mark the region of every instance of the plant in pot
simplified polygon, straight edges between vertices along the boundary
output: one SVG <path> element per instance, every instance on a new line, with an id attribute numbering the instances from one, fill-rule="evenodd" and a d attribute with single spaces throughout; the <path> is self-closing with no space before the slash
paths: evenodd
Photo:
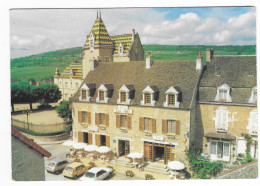
<path id="1" fill-rule="evenodd" d="M 132 172 L 134 171 L 128 170 L 126 171 L 125 172 L 126 176 L 134 177 L 132 176 L 136 175 Z"/>
<path id="2" fill-rule="evenodd" d="M 94 162 L 90 161 L 88 164 L 92 167 L 96 167 L 96 164 Z"/>
<path id="3" fill-rule="evenodd" d="M 148 180 L 153 180 L 154 179 L 153 175 L 149 174 L 145 174 L 145 179 Z"/>

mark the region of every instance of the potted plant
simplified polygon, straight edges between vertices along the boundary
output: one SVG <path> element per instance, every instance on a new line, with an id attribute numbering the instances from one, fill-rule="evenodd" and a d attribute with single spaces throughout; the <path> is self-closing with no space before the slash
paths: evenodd
<path id="1" fill-rule="evenodd" d="M 132 176 L 136 175 L 132 172 L 134 171 L 128 170 L 126 171 L 125 172 L 126 176 L 134 177 Z"/>
<path id="2" fill-rule="evenodd" d="M 113 166 L 108 165 L 107 168 L 109 168 L 113 170 L 114 172 L 114 170 Z"/>
<path id="3" fill-rule="evenodd" d="M 94 162 L 90 161 L 88 164 L 92 167 L 90 168 L 96 167 L 96 164 Z"/>
<path id="4" fill-rule="evenodd" d="M 153 180 L 154 179 L 153 175 L 149 174 L 145 174 L 145 179 L 148 180 Z"/>

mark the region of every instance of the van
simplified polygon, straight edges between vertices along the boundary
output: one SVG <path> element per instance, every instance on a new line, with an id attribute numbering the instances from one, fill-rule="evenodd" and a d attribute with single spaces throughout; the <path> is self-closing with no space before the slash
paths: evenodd
<path id="1" fill-rule="evenodd" d="M 58 173 L 62 172 L 65 167 L 73 161 L 69 160 L 68 160 L 64 158 L 56 158 L 48 162 L 47 166 L 46 167 L 46 171 L 49 172 L 58 174 Z"/>
<path id="2" fill-rule="evenodd" d="M 76 162 L 74 162 L 66 166 L 64 170 L 63 171 L 63 176 L 66 177 L 75 179 L 79 176 L 83 174 L 92 167 L 90 166 L 91 165 L 87 166 L 86 166 L 82 163 Z"/>

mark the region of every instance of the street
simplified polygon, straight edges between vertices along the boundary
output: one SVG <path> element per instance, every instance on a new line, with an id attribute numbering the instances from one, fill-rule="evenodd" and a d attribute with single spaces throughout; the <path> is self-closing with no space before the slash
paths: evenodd
<path id="1" fill-rule="evenodd" d="M 60 144 L 42 144 L 41 146 L 50 152 L 53 155 L 48 159 L 52 159 L 56 157 L 61 157 L 65 158 L 71 147 L 64 146 Z M 61 174 L 63 173 L 58 174 L 58 175 L 50 173 L 46 171 L 45 172 L 45 177 L 46 181 L 78 181 L 79 177 L 75 180 L 67 178 L 66 178 Z M 143 180 L 142 178 L 134 177 L 129 177 L 122 173 L 119 173 L 115 171 L 111 177 L 104 180 Z M 45 166 L 47 165 L 48 161 L 47 157 L 46 159 L 45 157 Z"/>

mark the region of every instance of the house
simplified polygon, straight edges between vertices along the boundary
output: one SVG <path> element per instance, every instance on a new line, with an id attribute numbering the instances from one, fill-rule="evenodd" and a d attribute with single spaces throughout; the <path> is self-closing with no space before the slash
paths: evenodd
<path id="1" fill-rule="evenodd" d="M 209 155 L 211 161 L 221 160 L 226 161 L 235 161 L 238 156 L 245 156 L 247 140 L 245 139 L 245 135 L 249 134 L 253 140 L 251 144 L 251 158 L 258 158 L 257 139 L 258 141 L 257 124 L 257 94 L 256 71 L 256 56 L 221 56 L 213 55 L 213 50 L 207 50 L 207 60 L 202 77 L 200 81 L 196 114 L 197 136 L 199 144 L 197 144 L 203 151 Z"/>
<path id="2" fill-rule="evenodd" d="M 132 33 L 114 36 L 110 36 L 107 30 L 101 17 L 101 13 L 97 13 L 97 17 L 91 30 L 87 37 L 83 53 L 81 54 L 82 62 L 72 62 L 64 71 L 60 73 L 57 68 L 54 77 L 54 83 L 58 85 L 62 94 L 62 99 L 68 100 L 76 92 L 90 70 L 99 62 L 121 62 L 138 61 L 144 59 L 144 52 L 139 35 L 133 28 Z M 89 62 L 93 59 L 94 63 Z M 93 64 L 93 66 L 89 65 Z"/>
<path id="3" fill-rule="evenodd" d="M 29 139 L 21 133 L 14 128 L 12 126 L 11 131 L 11 141 L 12 149 L 11 147 L 12 153 L 12 179 L 16 181 L 45 181 L 45 172 L 44 157 L 50 157 L 52 153 L 50 153 L 30 139 Z"/>

